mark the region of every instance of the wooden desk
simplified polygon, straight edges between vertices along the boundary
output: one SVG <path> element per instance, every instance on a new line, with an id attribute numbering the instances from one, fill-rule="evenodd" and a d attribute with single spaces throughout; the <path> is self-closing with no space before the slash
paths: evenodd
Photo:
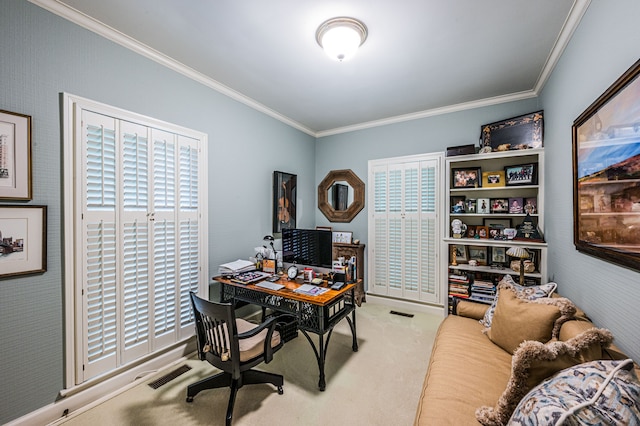
<path id="1" fill-rule="evenodd" d="M 358 352 L 354 295 L 356 284 L 347 284 L 340 291 L 330 290 L 318 296 L 309 296 L 294 292 L 303 282 L 290 281 L 285 278 L 276 282 L 286 287 L 276 291 L 260 287 L 253 284 L 248 285 L 236 283 L 222 277 L 214 277 L 213 280 L 221 284 L 220 293 L 220 301 L 235 303 L 241 301 L 293 315 L 297 320 L 298 329 L 304 334 L 313 349 L 318 363 L 319 373 L 319 381 L 318 386 L 321 391 L 325 390 L 326 384 L 324 367 L 328 345 L 334 326 L 346 317 L 352 333 L 352 351 Z M 319 335 L 319 343 L 317 348 L 308 333 L 313 333 Z M 328 332 L 325 344 L 324 336 Z"/>

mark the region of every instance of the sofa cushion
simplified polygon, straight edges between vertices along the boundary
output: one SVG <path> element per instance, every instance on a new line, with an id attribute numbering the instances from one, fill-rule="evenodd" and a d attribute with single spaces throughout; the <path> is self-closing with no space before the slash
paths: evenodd
<path id="1" fill-rule="evenodd" d="M 605 347 L 609 345 L 613 339 L 611 333 L 604 329 L 592 328 L 565 342 L 559 341 L 552 341 L 545 344 L 537 341 L 524 341 L 515 352 L 512 359 L 511 374 L 505 390 L 497 401 L 494 407 L 482 406 L 476 412 L 476 418 L 482 425 L 505 425 L 516 406 L 525 394 L 544 379 L 563 369 L 592 360 L 587 358 L 594 352 L 590 347 L 597 345 Z"/>
<path id="2" fill-rule="evenodd" d="M 506 287 L 501 290 L 501 294 L 492 320 L 492 326 L 487 331 L 487 336 L 496 344 L 512 354 L 524 340 L 534 340 L 544 343 L 558 336 L 562 324 L 574 316 L 576 310 L 572 302 L 565 298 L 546 298 L 531 300 L 519 298 L 513 290 Z"/>
<path id="3" fill-rule="evenodd" d="M 507 274 L 502 279 L 498 285 L 496 295 L 491 305 L 480 322 L 483 325 L 488 328 L 491 327 L 491 323 L 498 302 L 501 289 L 506 288 L 511 288 L 517 293 L 520 298 L 531 300 L 547 297 L 550 297 L 557 288 L 557 284 L 552 282 L 536 286 L 521 286 L 515 282 L 511 276 Z"/>
<path id="4" fill-rule="evenodd" d="M 475 411 L 478 406 L 495 404 L 506 386 L 510 375 L 511 355 L 495 345 L 481 332 L 482 328 L 478 320 L 449 314 L 441 324 L 435 338 L 415 420 L 415 425 L 428 426 L 469 424 L 469 420 L 475 421 Z"/>
<path id="5" fill-rule="evenodd" d="M 632 359 L 619 361 L 600 360 L 578 365 L 561 371 L 532 389 L 520 402 L 513 413 L 509 424 L 519 425 L 530 424 L 558 425 L 563 424 L 594 424 L 624 425 L 640 424 L 640 383 L 634 372 Z"/>

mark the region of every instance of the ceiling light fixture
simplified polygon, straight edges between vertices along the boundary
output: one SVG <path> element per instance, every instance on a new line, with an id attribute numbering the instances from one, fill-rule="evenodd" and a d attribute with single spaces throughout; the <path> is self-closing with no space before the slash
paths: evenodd
<path id="1" fill-rule="evenodd" d="M 319 26 L 315 36 L 318 43 L 324 50 L 327 55 L 334 60 L 343 61 L 348 59 L 356 53 L 359 46 L 363 44 L 367 37 L 367 27 L 360 21 L 356 19 L 348 17 L 336 17 L 326 21 Z"/>

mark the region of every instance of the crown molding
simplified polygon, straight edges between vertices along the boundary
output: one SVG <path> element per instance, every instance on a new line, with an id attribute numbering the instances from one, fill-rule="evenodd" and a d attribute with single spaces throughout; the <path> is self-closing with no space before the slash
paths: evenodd
<path id="1" fill-rule="evenodd" d="M 28 0 L 32 3 L 61 17 L 141 55 L 216 91 L 303 132 L 316 138 L 315 132 L 307 127 L 277 112 L 254 100 L 183 64 L 171 58 L 119 31 L 57 0 Z"/>

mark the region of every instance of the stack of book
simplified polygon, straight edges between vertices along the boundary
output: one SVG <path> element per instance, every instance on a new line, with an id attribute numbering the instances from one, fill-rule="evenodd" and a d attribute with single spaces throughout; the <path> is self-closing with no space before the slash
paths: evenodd
<path id="1" fill-rule="evenodd" d="M 470 299 L 476 301 L 484 303 L 492 303 L 495 297 L 496 291 L 494 283 L 490 281 L 486 280 L 479 279 L 475 279 L 471 286 L 471 295 Z"/>
<path id="2" fill-rule="evenodd" d="M 449 276 L 449 296 L 451 297 L 470 298 L 470 281 L 467 275 L 462 274 L 451 273 Z"/>

